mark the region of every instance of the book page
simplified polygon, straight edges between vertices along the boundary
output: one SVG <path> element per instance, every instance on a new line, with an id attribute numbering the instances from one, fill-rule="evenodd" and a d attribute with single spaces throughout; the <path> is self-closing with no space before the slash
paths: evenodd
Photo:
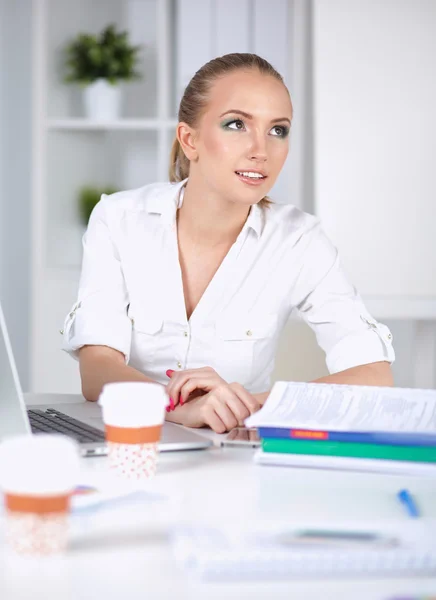
<path id="1" fill-rule="evenodd" d="M 422 390 L 418 389 L 307 383 L 279 382 L 273 389 L 263 408 L 244 422 L 249 427 L 268 426 L 345 431 L 371 431 L 427 433 L 432 434 L 436 433 L 436 390 Z"/>

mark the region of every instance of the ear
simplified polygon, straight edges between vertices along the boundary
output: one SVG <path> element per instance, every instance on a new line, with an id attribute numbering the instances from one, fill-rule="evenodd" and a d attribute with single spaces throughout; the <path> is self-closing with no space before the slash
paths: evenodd
<path id="1" fill-rule="evenodd" d="M 196 148 L 195 139 L 195 130 L 187 124 L 183 122 L 179 122 L 176 129 L 176 135 L 184 153 L 188 160 L 193 161 L 197 159 L 198 155 Z"/>

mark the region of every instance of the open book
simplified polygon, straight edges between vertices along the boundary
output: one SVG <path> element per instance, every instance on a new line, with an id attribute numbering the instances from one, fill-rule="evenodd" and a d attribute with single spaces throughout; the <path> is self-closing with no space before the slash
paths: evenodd
<path id="1" fill-rule="evenodd" d="M 285 464 L 347 468 L 358 468 L 389 471 L 428 472 L 436 474 L 436 464 L 430 460 L 407 464 L 405 460 L 371 460 L 370 447 L 380 449 L 376 456 L 401 456 L 410 446 L 410 454 L 430 456 L 436 447 L 436 390 L 313 383 L 277 382 L 265 404 L 259 412 L 245 420 L 246 427 L 258 427 L 261 439 L 268 441 L 256 455 L 256 461 L 264 463 Z M 313 446 L 327 442 L 338 447 L 347 443 L 361 444 L 362 454 L 357 458 L 333 456 L 317 456 L 315 452 L 310 452 L 298 454 L 292 452 L 292 443 L 297 448 L 296 440 L 309 440 Z M 268 448 L 284 448 L 279 452 L 264 452 Z M 365 456 L 365 444 L 369 453 Z M 387 446 L 392 446 L 393 450 L 389 452 Z"/>

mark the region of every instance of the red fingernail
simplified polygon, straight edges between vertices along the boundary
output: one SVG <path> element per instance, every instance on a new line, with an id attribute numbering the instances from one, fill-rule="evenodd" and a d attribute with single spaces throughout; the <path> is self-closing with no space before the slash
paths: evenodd
<path id="1" fill-rule="evenodd" d="M 184 402 L 181 396 L 179 399 L 179 403 L 181 407 L 184 403 Z"/>
<path id="2" fill-rule="evenodd" d="M 170 369 L 166 371 L 166 375 L 169 377 L 171 377 L 172 373 L 174 373 L 174 370 L 170 370 Z"/>
<path id="3" fill-rule="evenodd" d="M 166 410 L 167 413 L 170 412 L 170 406 L 167 406 L 165 410 Z"/>
<path id="4" fill-rule="evenodd" d="M 170 410 L 174 410 L 175 406 L 174 404 L 174 400 L 170 397 Z"/>

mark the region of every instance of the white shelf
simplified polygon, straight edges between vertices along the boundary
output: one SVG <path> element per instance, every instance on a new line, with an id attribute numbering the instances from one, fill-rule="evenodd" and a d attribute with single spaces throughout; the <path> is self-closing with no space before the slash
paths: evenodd
<path id="1" fill-rule="evenodd" d="M 87 119 L 72 118 L 74 119 L 50 119 L 46 121 L 46 128 L 53 131 L 66 130 L 94 131 L 103 130 L 158 130 L 162 128 L 172 128 L 177 126 L 177 119 L 131 119 L 127 118 L 110 121 L 94 121 Z"/>

